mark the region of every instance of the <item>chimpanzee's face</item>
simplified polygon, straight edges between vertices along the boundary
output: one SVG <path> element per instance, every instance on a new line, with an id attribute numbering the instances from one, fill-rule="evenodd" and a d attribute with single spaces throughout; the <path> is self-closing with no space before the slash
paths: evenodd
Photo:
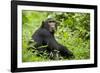
<path id="1" fill-rule="evenodd" d="M 42 28 L 44 28 L 48 30 L 52 33 L 54 33 L 57 29 L 58 23 L 56 22 L 57 21 L 51 18 L 48 19 L 44 21 L 42 21 L 41 29 Z"/>
<path id="2" fill-rule="evenodd" d="M 48 22 L 49 28 L 49 29 L 50 32 L 54 32 L 56 29 L 56 23 L 54 22 Z"/>

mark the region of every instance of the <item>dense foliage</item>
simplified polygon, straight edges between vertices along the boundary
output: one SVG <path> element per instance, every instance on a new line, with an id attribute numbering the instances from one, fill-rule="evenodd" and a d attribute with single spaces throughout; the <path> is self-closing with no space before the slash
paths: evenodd
<path id="1" fill-rule="evenodd" d="M 36 11 L 29 11 L 29 10 L 27 11 L 23 10 L 22 13 L 22 24 L 23 28 L 22 33 L 22 58 L 23 62 L 41 61 L 46 61 L 50 60 L 50 59 L 46 57 L 46 55 L 45 51 L 43 56 L 37 56 L 36 53 L 38 52 L 33 53 L 32 50 L 28 50 L 27 48 L 28 46 L 28 42 L 31 38 L 32 35 L 35 31 L 37 29 L 40 27 L 42 21 L 44 21 L 46 19 L 51 17 L 56 19 L 59 24 L 56 32 L 55 35 L 57 41 L 65 46 L 74 53 L 75 57 L 74 59 L 78 60 L 85 59 L 89 59 L 90 57 L 90 14 L 88 13 L 84 13 L 68 12 L 48 12 L 44 11 L 46 12 Z"/>

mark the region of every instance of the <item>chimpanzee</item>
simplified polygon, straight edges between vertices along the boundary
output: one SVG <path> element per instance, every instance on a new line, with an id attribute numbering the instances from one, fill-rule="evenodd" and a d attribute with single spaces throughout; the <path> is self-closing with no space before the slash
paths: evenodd
<path id="1" fill-rule="evenodd" d="M 35 31 L 35 32 L 32 36 L 32 41 L 33 39 L 36 43 L 34 46 L 36 47 L 38 51 L 45 51 L 46 50 L 50 55 L 53 54 L 53 56 L 56 52 L 57 53 L 64 58 L 68 58 L 74 56 L 72 52 L 67 49 L 68 48 L 58 43 L 55 39 L 54 34 L 57 29 L 57 27 L 58 25 L 56 20 L 52 18 L 49 18 L 47 19 L 46 20 L 42 22 L 42 24 L 39 29 Z M 47 46 L 45 47 L 40 47 L 42 46 Z"/>

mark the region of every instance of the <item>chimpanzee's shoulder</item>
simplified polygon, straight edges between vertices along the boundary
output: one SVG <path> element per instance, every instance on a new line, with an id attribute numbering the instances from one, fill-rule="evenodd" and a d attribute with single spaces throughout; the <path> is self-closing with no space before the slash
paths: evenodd
<path id="1" fill-rule="evenodd" d="M 46 29 L 41 28 L 38 30 L 40 35 L 45 36 L 49 36 L 50 34 L 50 32 Z"/>

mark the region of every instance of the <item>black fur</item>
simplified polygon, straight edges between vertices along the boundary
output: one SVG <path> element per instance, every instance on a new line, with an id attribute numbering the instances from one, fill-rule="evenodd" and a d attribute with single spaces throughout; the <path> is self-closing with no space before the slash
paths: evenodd
<path id="1" fill-rule="evenodd" d="M 57 29 L 57 22 L 53 19 L 48 19 L 45 21 L 43 21 L 41 27 L 37 30 L 36 31 L 32 36 L 32 41 L 33 39 L 36 43 L 34 46 L 36 47 L 38 51 L 45 51 L 45 50 L 50 54 L 52 51 L 53 55 L 56 50 L 63 58 L 68 58 L 73 56 L 73 53 L 67 49 L 68 48 L 60 44 L 55 40 L 54 33 L 56 31 L 51 31 L 53 32 L 49 31 L 50 26 L 48 26 L 49 21 L 50 22 L 52 22 L 56 23 L 56 26 L 55 26 Z M 41 47 L 39 46 L 44 46 L 47 45 L 47 47 Z"/>

